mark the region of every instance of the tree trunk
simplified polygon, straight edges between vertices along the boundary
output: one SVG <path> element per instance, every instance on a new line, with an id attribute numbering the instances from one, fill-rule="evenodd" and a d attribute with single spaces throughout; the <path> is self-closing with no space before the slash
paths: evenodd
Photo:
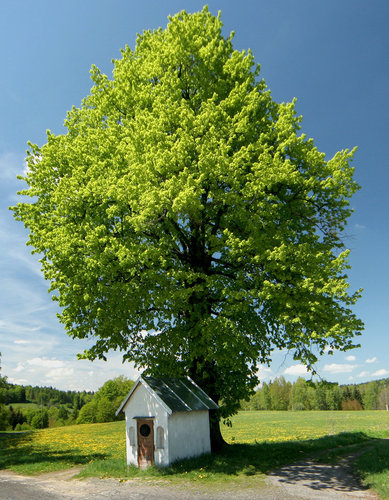
<path id="1" fill-rule="evenodd" d="M 210 431 L 211 447 L 211 451 L 214 452 L 220 451 L 223 447 L 227 446 L 227 444 L 223 437 L 221 433 L 220 426 L 220 421 L 219 416 L 217 410 L 209 410 Z"/>
<path id="2" fill-rule="evenodd" d="M 189 369 L 189 375 L 204 391 L 216 404 L 219 404 L 220 397 L 216 390 L 215 390 L 217 374 L 213 363 L 207 362 L 202 362 L 201 365 L 205 368 L 198 370 L 198 359 L 193 361 L 192 365 Z M 228 445 L 221 434 L 220 425 L 220 412 L 217 410 L 210 410 L 209 413 L 210 435 L 211 443 L 211 451 L 216 452 Z"/>

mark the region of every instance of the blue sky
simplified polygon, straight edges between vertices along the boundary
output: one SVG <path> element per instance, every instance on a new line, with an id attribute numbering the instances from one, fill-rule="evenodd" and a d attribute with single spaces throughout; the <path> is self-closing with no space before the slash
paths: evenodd
<path id="1" fill-rule="evenodd" d="M 210 11 L 215 14 L 221 9 L 225 35 L 235 30 L 235 49 L 251 48 L 275 101 L 289 101 L 297 96 L 297 112 L 303 116 L 302 129 L 329 158 L 339 149 L 359 146 L 354 162 L 356 179 L 363 186 L 352 201 L 355 212 L 349 223 L 345 243 L 351 250 L 349 279 L 352 291 L 363 286 L 364 293 L 355 310 L 365 323 L 365 333 L 359 338 L 361 349 L 322 357 L 317 366 L 321 378 L 342 383 L 355 383 L 389 376 L 388 293 L 389 273 L 388 256 L 389 188 L 388 133 L 389 99 L 389 2 L 385 0 L 328 0 L 324 2 L 308 0 L 242 0 L 238 2 L 217 0 L 208 2 Z M 21 224 L 14 221 L 8 207 L 17 201 L 16 191 L 23 186 L 15 177 L 23 171 L 27 141 L 44 144 L 46 128 L 61 134 L 66 111 L 87 95 L 90 89 L 89 69 L 93 63 L 110 76 L 112 68 L 111 59 L 120 57 L 120 48 L 127 44 L 134 48 L 136 34 L 146 29 L 167 26 L 167 16 L 183 9 L 192 12 L 202 9 L 202 1 L 112 0 L 92 0 L 57 2 L 49 0 L 3 2 L 0 20 L 0 278 L 0 351 L 2 355 L 2 373 L 15 383 L 50 385 L 64 389 L 96 389 L 108 379 L 121 374 L 131 377 L 137 375 L 131 365 L 122 363 L 120 353 L 110 353 L 107 362 L 76 361 L 76 354 L 86 347 L 86 343 L 68 338 L 56 317 L 57 308 L 47 292 L 48 284 L 42 279 L 38 260 L 25 245 L 27 233 Z M 294 362 L 290 353 L 275 352 L 272 367 L 259 370 L 263 381 L 282 375 L 291 381 L 304 374 L 303 367 Z"/>

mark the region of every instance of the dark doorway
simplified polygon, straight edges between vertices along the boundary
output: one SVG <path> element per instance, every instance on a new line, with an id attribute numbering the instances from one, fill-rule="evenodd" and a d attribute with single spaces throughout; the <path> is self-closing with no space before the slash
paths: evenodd
<path id="1" fill-rule="evenodd" d="M 154 464 L 154 440 L 153 419 L 142 419 L 137 419 L 137 430 L 138 452 L 138 466 L 141 468 L 146 468 L 146 467 Z"/>

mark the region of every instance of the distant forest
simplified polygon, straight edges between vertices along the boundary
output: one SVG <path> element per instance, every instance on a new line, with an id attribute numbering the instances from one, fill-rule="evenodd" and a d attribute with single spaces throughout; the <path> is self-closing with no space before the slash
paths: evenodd
<path id="1" fill-rule="evenodd" d="M 124 398 L 133 386 L 134 382 L 124 377 L 118 377 L 105 383 L 96 393 L 90 392 L 62 391 L 51 387 L 25 386 L 7 383 L 6 377 L 0 377 L 0 430 L 26 430 L 77 424 L 99 422 L 107 422 L 123 418 L 123 416 L 116 417 L 115 412 Z"/>
<path id="2" fill-rule="evenodd" d="M 339 386 L 338 384 L 324 381 L 311 382 L 299 377 L 293 384 L 286 381 L 284 377 L 279 377 L 269 383 L 264 383 L 248 401 L 241 401 L 241 410 L 291 410 L 295 411 L 312 410 L 383 410 L 388 409 L 389 401 L 389 378 L 365 383 Z"/>
<path id="3" fill-rule="evenodd" d="M 6 377 L 0 377 L 0 430 L 12 430 L 17 431 L 86 423 L 107 422 L 123 419 L 123 414 L 116 417 L 115 413 L 124 398 L 134 385 L 133 381 L 122 376 L 108 381 L 95 393 L 91 392 L 62 391 L 51 387 L 25 386 L 7 383 Z M 294 384 L 286 381 L 284 377 L 279 377 L 268 383 L 264 383 L 249 400 L 241 402 L 241 410 L 289 410 L 293 411 L 316 410 L 385 410 L 389 402 L 389 378 L 355 385 L 341 385 L 324 381 L 316 382 L 309 382 L 300 377 Z"/>

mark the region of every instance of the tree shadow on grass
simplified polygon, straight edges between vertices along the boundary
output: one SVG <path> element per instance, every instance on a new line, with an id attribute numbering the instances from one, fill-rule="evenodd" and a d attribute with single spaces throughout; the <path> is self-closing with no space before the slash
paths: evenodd
<path id="1" fill-rule="evenodd" d="M 73 466 L 86 464 L 92 460 L 104 460 L 107 455 L 100 453 L 82 453 L 75 449 L 64 449 L 58 450 L 38 448 L 32 444 L 32 440 L 33 432 L 24 432 L 22 433 L 0 433 L 0 469 L 8 469 L 19 466 L 33 466 L 38 470 L 40 464 L 47 466 L 48 463 L 55 469 L 61 469 L 61 464 L 65 464 L 64 468 Z"/>
<path id="2" fill-rule="evenodd" d="M 331 490 L 343 492 L 348 492 L 367 490 L 369 486 L 378 487 L 374 482 L 366 481 L 364 486 L 360 479 L 369 478 L 369 474 L 382 475 L 383 486 L 389 493 L 389 481 L 388 477 L 389 467 L 389 441 L 385 439 L 371 439 L 355 447 L 350 446 L 334 449 L 329 456 L 326 452 L 323 457 L 319 454 L 319 461 L 309 460 L 302 460 L 296 463 L 284 466 L 278 470 L 273 470 L 269 475 L 274 479 L 276 484 L 289 484 L 293 485 L 297 483 L 308 487 L 312 490 Z M 334 462 L 333 458 L 338 458 Z"/>
<path id="3" fill-rule="evenodd" d="M 208 473 L 219 474 L 227 476 L 266 474 L 272 470 L 287 464 L 290 464 L 322 451 L 372 441 L 364 432 L 351 432 L 307 440 L 279 442 L 265 442 L 250 444 L 232 444 L 227 446 L 220 452 L 177 462 L 164 469 L 159 469 L 162 475 L 169 475 L 187 473 L 201 468 Z"/>

